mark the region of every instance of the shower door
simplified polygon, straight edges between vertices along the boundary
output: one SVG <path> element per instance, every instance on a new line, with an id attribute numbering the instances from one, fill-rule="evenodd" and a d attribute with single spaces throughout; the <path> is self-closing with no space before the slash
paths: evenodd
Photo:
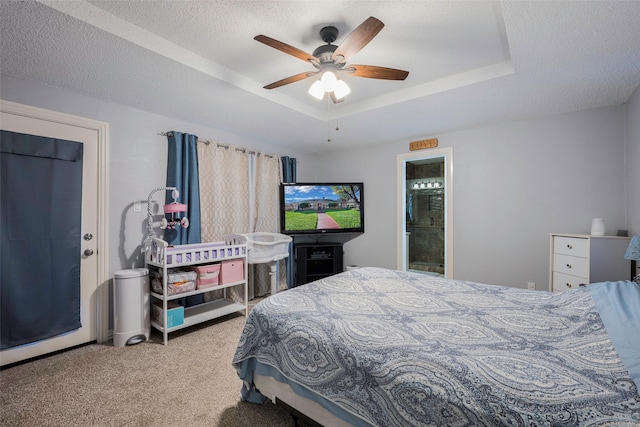
<path id="1" fill-rule="evenodd" d="M 452 150 L 448 148 L 422 151 L 398 156 L 398 264 L 396 268 L 407 271 L 413 271 L 436 276 L 453 277 L 452 243 Z"/>
<path id="2" fill-rule="evenodd" d="M 0 115 L 1 129 L 12 132 L 75 141 L 83 143 L 82 192 L 81 221 L 79 225 L 83 238 L 80 244 L 80 322 L 81 326 L 77 329 L 46 339 L 5 349 L 0 352 L 0 365 L 6 365 L 89 342 L 98 339 L 98 310 L 104 316 L 104 301 L 98 298 L 100 282 L 104 281 L 106 254 L 99 254 L 100 251 L 107 252 L 100 232 L 103 228 L 100 211 L 102 182 L 100 158 L 100 142 L 106 140 L 106 124 L 13 103 L 2 101 Z M 28 286 L 28 283 L 16 283 L 15 286 Z M 31 197 L 46 197 L 46 195 L 34 194 Z M 28 260 L 29 252 L 22 255 Z M 2 224 L 4 228 L 12 224 Z"/>

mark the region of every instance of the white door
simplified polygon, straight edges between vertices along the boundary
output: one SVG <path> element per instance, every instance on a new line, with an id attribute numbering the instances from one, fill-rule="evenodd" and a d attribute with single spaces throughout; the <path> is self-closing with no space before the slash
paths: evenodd
<path id="1" fill-rule="evenodd" d="M 84 144 L 82 198 L 82 221 L 81 228 L 83 237 L 81 251 L 88 254 L 82 256 L 80 264 L 81 328 L 52 338 L 0 351 L 0 365 L 5 365 L 97 340 L 98 291 L 100 282 L 99 260 L 103 259 L 98 255 L 99 243 L 103 236 L 99 235 L 101 231 L 99 210 L 101 207 L 99 203 L 100 140 L 102 137 L 97 129 L 70 124 L 74 120 L 64 120 L 66 115 L 61 115 L 63 120 L 54 112 L 26 107 L 30 114 L 25 116 L 21 105 L 3 102 L 0 114 L 0 128 L 3 130 L 80 142 Z M 19 106 L 16 110 L 7 107 Z M 36 114 L 42 111 L 46 114 Z"/>

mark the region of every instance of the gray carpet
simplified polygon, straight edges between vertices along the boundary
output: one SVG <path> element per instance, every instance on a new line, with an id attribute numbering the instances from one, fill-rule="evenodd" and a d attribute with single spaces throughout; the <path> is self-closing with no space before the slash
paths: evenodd
<path id="1" fill-rule="evenodd" d="M 245 320 L 242 315 L 232 315 L 169 334 L 169 346 L 162 345 L 162 335 L 152 329 L 151 341 L 119 349 L 109 344 L 93 344 L 0 371 L 0 425 L 6 426 L 253 426 L 291 427 L 295 424 L 287 412 L 269 402 L 261 406 L 240 401 L 241 383 L 231 363 Z"/>

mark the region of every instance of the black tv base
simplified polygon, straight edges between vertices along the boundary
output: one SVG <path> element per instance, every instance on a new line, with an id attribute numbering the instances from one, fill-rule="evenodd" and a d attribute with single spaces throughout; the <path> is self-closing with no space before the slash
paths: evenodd
<path id="1" fill-rule="evenodd" d="M 296 265 L 296 270 L 295 285 L 297 286 L 327 277 L 339 273 L 343 271 L 343 243 L 325 243 L 304 243 L 294 244 L 294 250 Z"/>

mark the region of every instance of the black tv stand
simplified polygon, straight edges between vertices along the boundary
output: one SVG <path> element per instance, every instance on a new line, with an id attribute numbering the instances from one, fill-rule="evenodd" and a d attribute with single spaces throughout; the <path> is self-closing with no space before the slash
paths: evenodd
<path id="1" fill-rule="evenodd" d="M 343 243 L 325 243 L 300 243 L 294 245 L 294 249 L 296 265 L 296 286 L 304 284 L 330 276 L 339 273 L 343 271 Z"/>

